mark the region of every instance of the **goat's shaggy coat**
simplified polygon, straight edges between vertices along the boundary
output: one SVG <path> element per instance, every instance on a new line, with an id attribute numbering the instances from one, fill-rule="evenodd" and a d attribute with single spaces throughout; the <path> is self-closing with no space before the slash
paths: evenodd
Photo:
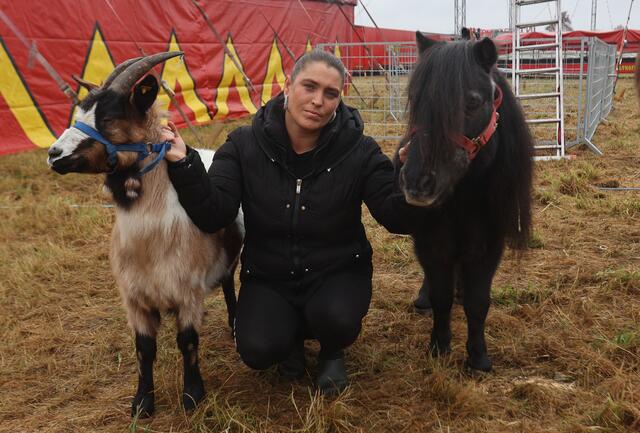
<path id="1" fill-rule="evenodd" d="M 106 144 L 76 128 L 68 128 L 49 149 L 49 165 L 58 172 L 106 173 L 105 188 L 116 204 L 116 214 L 110 254 L 111 266 L 127 312 L 128 321 L 136 336 L 136 346 L 139 365 L 139 386 L 132 407 L 132 414 L 150 415 L 154 409 L 152 366 L 156 351 L 155 339 L 160 322 L 160 313 L 168 311 L 175 313 L 179 330 L 177 340 L 184 359 L 184 379 L 183 402 L 188 410 L 205 396 L 198 364 L 198 331 L 202 323 L 204 296 L 213 288 L 222 284 L 229 313 L 228 324 L 232 325 L 235 309 L 233 277 L 244 234 L 241 216 L 228 227 L 214 233 L 204 234 L 192 222 L 178 201 L 177 194 L 167 174 L 167 163 L 163 160 L 153 169 L 142 176 L 140 169 L 158 156 L 153 154 L 140 161 L 137 152 L 117 150 L 118 144 L 135 143 L 157 143 L 161 136 L 160 117 L 153 107 L 159 85 L 151 75 L 140 80 L 153 66 L 180 53 L 164 53 L 140 59 L 133 59 L 118 66 L 102 86 L 94 89 L 78 107 L 76 119 L 103 136 L 116 147 L 116 157 L 110 162 Z"/>

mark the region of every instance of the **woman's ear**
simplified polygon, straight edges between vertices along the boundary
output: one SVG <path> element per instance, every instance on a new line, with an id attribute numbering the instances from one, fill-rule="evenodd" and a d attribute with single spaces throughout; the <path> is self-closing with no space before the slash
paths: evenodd
<path id="1" fill-rule="evenodd" d="M 288 95 L 290 91 L 291 79 L 290 75 L 287 75 L 285 79 L 284 88 L 283 90 L 285 95 Z"/>

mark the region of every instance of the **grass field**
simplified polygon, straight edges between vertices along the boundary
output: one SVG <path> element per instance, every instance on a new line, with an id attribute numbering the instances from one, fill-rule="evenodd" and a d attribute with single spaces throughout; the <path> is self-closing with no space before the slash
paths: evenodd
<path id="1" fill-rule="evenodd" d="M 333 401 L 314 395 L 310 376 L 296 383 L 282 382 L 274 371 L 254 372 L 243 365 L 234 349 L 220 292 L 210 296 L 201 341 L 201 365 L 208 396 L 196 412 L 188 415 L 180 410 L 181 356 L 176 346 L 174 320 L 166 316 L 159 338 L 156 366 L 156 417 L 147 421 L 130 420 L 129 410 L 136 379 L 136 362 L 133 342 L 109 267 L 107 253 L 114 212 L 100 192 L 102 178 L 83 175 L 58 176 L 47 169 L 44 150 L 0 157 L 0 320 L 0 432 L 8 432 L 442 432 L 623 432 L 640 430 L 640 192 L 602 191 L 597 186 L 640 187 L 640 118 L 631 80 L 620 80 L 613 113 L 593 137 L 606 155 L 598 158 L 581 149 L 573 149 L 576 160 L 538 163 L 536 170 L 534 216 L 535 230 L 530 250 L 520 258 L 508 250 L 493 285 L 493 304 L 488 317 L 487 340 L 496 371 L 487 375 L 470 375 L 464 370 L 466 327 L 461 307 L 454 306 L 452 355 L 435 361 L 425 353 L 432 320 L 415 314 L 409 306 L 422 278 L 408 237 L 389 235 L 366 214 L 366 226 L 375 251 L 374 297 L 361 336 L 348 352 L 347 365 L 353 383 L 345 394 Z M 312 372 L 318 346 L 309 342 L 308 359 Z M 384 143 L 384 151 L 390 154 L 396 144 Z M 202 135 L 212 134 L 213 126 L 201 130 Z"/>

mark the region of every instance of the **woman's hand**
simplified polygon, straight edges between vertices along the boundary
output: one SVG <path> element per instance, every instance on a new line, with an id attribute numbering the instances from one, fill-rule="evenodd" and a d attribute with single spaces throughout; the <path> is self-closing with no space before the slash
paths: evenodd
<path id="1" fill-rule="evenodd" d="M 401 147 L 400 148 L 398 152 L 399 161 L 403 164 L 406 162 L 408 149 L 409 143 L 407 143 L 407 144 Z"/>
<path id="2" fill-rule="evenodd" d="M 173 122 L 169 121 L 167 126 L 162 126 L 162 133 L 161 138 L 163 141 L 167 141 L 171 143 L 171 147 L 166 153 L 165 157 L 168 161 L 175 162 L 180 160 L 186 157 L 187 149 L 186 151 L 186 146 L 175 125 Z"/>

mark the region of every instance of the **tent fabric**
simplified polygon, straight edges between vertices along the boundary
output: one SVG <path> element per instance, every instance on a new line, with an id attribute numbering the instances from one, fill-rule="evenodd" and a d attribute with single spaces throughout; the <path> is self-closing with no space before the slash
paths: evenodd
<path id="1" fill-rule="evenodd" d="M 311 1 L 316 1 L 320 2 L 337 4 L 351 6 L 356 6 L 357 4 L 357 0 L 308 0 Z"/>
<path id="2" fill-rule="evenodd" d="M 609 31 L 572 31 L 563 33 L 563 38 L 568 40 L 585 37 L 597 37 L 606 43 L 611 44 L 615 44 L 619 50 L 622 45 L 624 31 L 620 29 Z M 636 53 L 640 48 L 640 30 L 635 30 L 629 29 L 626 38 L 627 42 L 624 48 L 624 53 Z M 529 32 L 521 35 L 521 39 L 526 43 L 526 39 L 547 39 L 556 37 L 554 33 L 540 32 Z M 495 41 L 506 48 L 510 49 L 512 41 L 512 33 L 509 32 L 500 34 L 494 38 Z"/>
<path id="3" fill-rule="evenodd" d="M 356 26 L 352 38 L 352 42 L 415 42 L 416 36 L 416 32 L 412 31 L 362 26 Z M 453 39 L 453 35 L 423 32 L 422 32 L 424 35 L 436 40 L 449 40 Z"/>
<path id="4" fill-rule="evenodd" d="M 196 7 L 190 2 L 112 0 L 85 2 L 72 2 L 68 0 L 34 0 L 27 2 L 0 0 L 0 9 L 29 41 L 34 41 L 37 48 L 64 80 L 83 97 L 86 93 L 71 78 L 73 73 L 91 82 L 100 83 L 116 65 L 129 58 L 140 56 L 140 49 L 149 54 L 169 50 L 182 50 L 185 54 L 183 59 L 171 59 L 156 70 L 175 94 L 181 108 L 195 124 L 205 124 L 215 119 L 235 118 L 251 113 L 283 88 L 285 77 L 297 57 L 318 43 L 351 41 L 355 0 L 299 0 L 221 0 L 201 3 L 231 56 L 226 54 L 222 44 L 212 32 Z M 0 154 L 48 146 L 70 125 L 74 107 L 41 65 L 30 56 L 30 51 L 4 22 L 0 19 L 0 122 L 3 138 L 0 144 Z M 172 120 L 180 126 L 186 125 L 163 91 L 159 98 L 160 107 L 170 110 Z M 245 84 L 242 72 L 251 80 L 254 91 Z"/>

